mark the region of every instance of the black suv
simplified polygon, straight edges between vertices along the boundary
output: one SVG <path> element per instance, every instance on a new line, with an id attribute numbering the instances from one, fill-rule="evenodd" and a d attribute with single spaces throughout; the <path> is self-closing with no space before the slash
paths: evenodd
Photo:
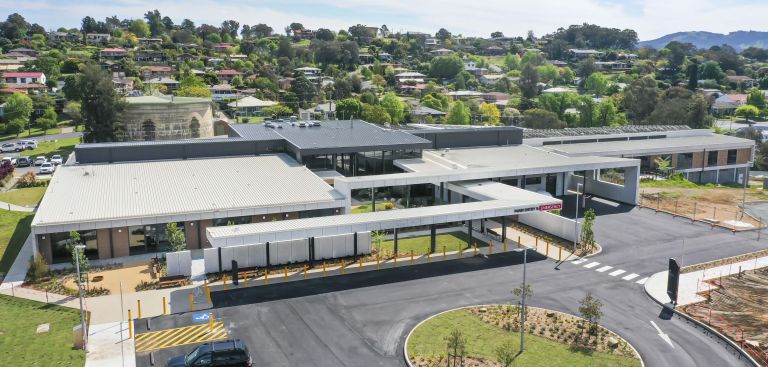
<path id="1" fill-rule="evenodd" d="M 242 341 L 238 339 L 201 344 L 187 355 L 179 356 L 172 358 L 167 362 L 166 367 L 251 367 L 252 363 L 250 355 L 247 348 Z"/>

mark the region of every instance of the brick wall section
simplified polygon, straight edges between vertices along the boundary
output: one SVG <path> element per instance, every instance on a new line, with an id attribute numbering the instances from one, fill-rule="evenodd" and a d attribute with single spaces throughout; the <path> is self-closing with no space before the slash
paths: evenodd
<path id="1" fill-rule="evenodd" d="M 211 246 L 207 239 L 206 232 L 207 227 L 212 227 L 213 223 L 211 219 L 207 219 L 205 220 L 198 221 L 199 225 L 198 231 L 199 230 L 201 234 L 201 242 L 202 240 L 201 248 L 211 248 Z"/>
<path id="2" fill-rule="evenodd" d="M 728 151 L 726 150 L 720 150 L 718 153 L 717 165 L 719 166 L 723 166 L 727 165 L 727 161 Z"/>
<path id="3" fill-rule="evenodd" d="M 200 249 L 200 243 L 198 235 L 199 224 L 194 221 L 190 222 L 184 222 L 184 228 L 186 240 L 187 248 L 190 249 Z"/>
<path id="4" fill-rule="evenodd" d="M 110 247 L 111 244 L 110 239 L 110 230 L 106 228 L 102 229 L 97 229 L 97 242 L 98 258 L 103 259 L 112 258 L 112 251 Z"/>
<path id="5" fill-rule="evenodd" d="M 693 153 L 692 164 L 692 168 L 703 168 L 706 164 L 706 156 L 703 151 L 701 152 L 695 152 Z"/>
<path id="6" fill-rule="evenodd" d="M 748 163 L 751 157 L 752 148 L 745 148 L 743 149 L 739 149 L 737 152 L 737 164 L 744 164 Z"/>
<path id="7" fill-rule="evenodd" d="M 40 253 L 46 260 L 48 264 L 51 264 L 53 260 L 52 257 L 52 252 L 50 236 L 45 234 L 43 235 L 37 235 L 38 250 Z"/>

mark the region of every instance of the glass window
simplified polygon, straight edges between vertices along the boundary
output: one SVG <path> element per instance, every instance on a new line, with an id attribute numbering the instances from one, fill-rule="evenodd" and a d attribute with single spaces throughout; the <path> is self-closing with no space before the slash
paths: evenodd
<path id="1" fill-rule="evenodd" d="M 737 160 L 737 150 L 728 150 L 727 157 L 727 165 L 736 164 Z"/>
<path id="2" fill-rule="evenodd" d="M 707 166 L 717 166 L 718 156 L 718 151 L 709 151 L 707 154 Z"/>
<path id="3" fill-rule="evenodd" d="M 525 182 L 526 185 L 536 185 L 541 184 L 542 180 L 543 179 L 539 176 L 540 177 L 526 177 Z"/>
<path id="4" fill-rule="evenodd" d="M 679 153 L 677 159 L 677 163 L 675 168 L 678 169 L 687 169 L 692 168 L 693 158 L 693 153 Z"/>
<path id="5" fill-rule="evenodd" d="M 213 227 L 232 225 L 248 224 L 252 222 L 252 216 L 241 216 L 237 217 L 233 217 L 225 218 L 213 219 Z"/>
<path id="6" fill-rule="evenodd" d="M 63 263 L 70 262 L 72 258 L 70 245 L 71 243 L 69 232 L 50 233 L 51 246 L 52 250 L 53 263 Z M 98 259 L 97 233 L 95 229 L 88 231 L 78 231 L 81 243 L 85 245 L 85 254 L 88 259 Z"/>
<path id="7" fill-rule="evenodd" d="M 166 223 L 161 224 L 156 224 L 140 226 L 133 226 L 129 227 L 129 254 L 132 255 L 150 252 L 166 252 L 169 248 L 169 244 L 166 231 Z M 183 222 L 177 222 L 177 227 L 184 233 L 185 227 Z"/>

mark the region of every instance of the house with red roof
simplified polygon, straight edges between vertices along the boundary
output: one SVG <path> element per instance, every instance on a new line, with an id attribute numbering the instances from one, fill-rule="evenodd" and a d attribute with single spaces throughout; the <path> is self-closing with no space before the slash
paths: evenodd
<path id="1" fill-rule="evenodd" d="M 122 58 L 127 56 L 127 52 L 125 49 L 121 48 L 105 48 L 100 51 L 101 56 L 108 59 L 115 59 Z"/>
<path id="2" fill-rule="evenodd" d="M 213 50 L 217 52 L 226 52 L 230 49 L 233 48 L 233 45 L 229 43 L 219 43 L 212 46 Z"/>
<path id="3" fill-rule="evenodd" d="M 6 85 L 10 86 L 15 85 L 19 85 L 38 84 L 45 85 L 46 79 L 46 75 L 42 72 L 5 72 L 1 75 Z"/>
<path id="4" fill-rule="evenodd" d="M 171 78 L 174 69 L 170 66 L 145 66 L 141 68 L 141 75 L 144 80 L 150 79 L 165 78 Z"/>
<path id="5" fill-rule="evenodd" d="M 242 76 L 244 74 L 236 70 L 228 69 L 224 69 L 226 70 L 221 70 L 217 72 L 216 73 L 217 78 L 221 81 L 231 82 L 232 79 L 236 76 Z"/>

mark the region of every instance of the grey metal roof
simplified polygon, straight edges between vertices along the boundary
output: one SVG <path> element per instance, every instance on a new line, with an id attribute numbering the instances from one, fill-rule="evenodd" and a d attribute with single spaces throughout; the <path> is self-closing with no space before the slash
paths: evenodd
<path id="1" fill-rule="evenodd" d="M 271 212 L 306 210 L 343 206 L 343 196 L 306 168 L 285 154 L 259 156 L 87 165 L 61 166 L 54 174 L 32 224 L 37 227 L 84 223 L 93 228 L 116 227 L 129 225 L 259 214 Z M 73 229 L 61 227 L 59 231 Z"/>
<path id="2" fill-rule="evenodd" d="M 270 131 L 284 138 L 289 145 L 305 154 L 314 154 L 321 153 L 326 150 L 331 150 L 335 153 L 357 152 L 383 150 L 427 148 L 431 145 L 430 141 L 402 131 L 388 129 L 360 120 L 325 120 L 320 122 L 320 126 L 303 127 L 288 122 L 276 123 L 283 128 L 268 128 L 261 124 L 243 124 L 231 125 L 234 132 L 247 139 L 258 139 L 265 134 L 265 131 Z"/>
<path id="3" fill-rule="evenodd" d="M 669 138 L 635 140 L 569 144 L 543 146 L 542 148 L 570 156 L 591 156 L 595 155 L 604 156 L 628 156 L 654 154 L 665 154 L 711 150 L 750 148 L 756 144 L 752 140 L 716 134 L 705 136 L 667 137 Z"/>

